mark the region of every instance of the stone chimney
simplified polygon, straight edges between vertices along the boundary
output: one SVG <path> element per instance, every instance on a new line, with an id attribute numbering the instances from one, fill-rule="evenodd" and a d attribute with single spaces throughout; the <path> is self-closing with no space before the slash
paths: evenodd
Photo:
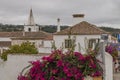
<path id="1" fill-rule="evenodd" d="M 57 22 L 57 32 L 61 31 L 60 30 L 60 19 L 58 17 Z"/>

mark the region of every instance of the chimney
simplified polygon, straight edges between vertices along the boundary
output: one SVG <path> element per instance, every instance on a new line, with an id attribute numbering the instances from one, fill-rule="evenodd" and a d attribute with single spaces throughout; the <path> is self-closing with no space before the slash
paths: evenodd
<path id="1" fill-rule="evenodd" d="M 58 17 L 57 22 L 57 32 L 61 31 L 60 30 L 60 19 Z"/>
<path id="2" fill-rule="evenodd" d="M 22 32 L 23 36 L 25 36 L 25 31 Z"/>
<path id="3" fill-rule="evenodd" d="M 75 24 L 81 22 L 81 18 L 83 21 L 83 19 L 85 15 L 83 14 L 74 14 L 72 15 L 74 19 L 73 23 Z"/>

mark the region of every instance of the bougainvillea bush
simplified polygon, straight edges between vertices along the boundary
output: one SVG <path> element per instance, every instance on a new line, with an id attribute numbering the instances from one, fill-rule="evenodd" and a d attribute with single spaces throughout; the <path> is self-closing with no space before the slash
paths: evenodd
<path id="1" fill-rule="evenodd" d="M 24 73 L 23 75 L 23 72 L 18 76 L 18 80 L 84 80 L 84 77 L 89 76 L 93 76 L 91 77 L 98 76 L 102 76 L 103 72 L 98 62 L 99 62 L 95 57 L 95 56 L 90 55 L 92 54 L 82 55 L 81 53 L 77 52 L 69 52 L 71 51 L 64 53 L 60 50 L 56 50 L 54 51 L 53 51 L 51 55 L 43 57 L 42 56 L 42 60 L 39 60 L 30 62 L 31 65 L 29 70 Z"/>
<path id="2" fill-rule="evenodd" d="M 118 53 L 117 46 L 109 45 L 107 45 L 105 51 L 106 49 L 106 53 L 107 51 L 113 58 L 114 61 L 118 56 Z"/>

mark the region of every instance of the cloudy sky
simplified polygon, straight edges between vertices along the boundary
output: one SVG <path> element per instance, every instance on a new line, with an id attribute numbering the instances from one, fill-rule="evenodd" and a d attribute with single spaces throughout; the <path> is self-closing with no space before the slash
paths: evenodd
<path id="1" fill-rule="evenodd" d="M 74 24 L 84 20 L 89 22 L 93 24 L 106 26 L 110 26 L 120 28 L 120 0 L 0 0 L 0 23 L 13 24 L 22 24 L 27 23 L 30 8 L 32 7 L 36 24 L 52 24 L 56 24 L 57 17 L 61 19 L 61 24 L 64 25 L 74 25 Z M 83 18 L 75 19 L 71 16 L 74 14 L 78 14 L 80 13 L 84 13 L 85 15 L 85 17 Z"/>

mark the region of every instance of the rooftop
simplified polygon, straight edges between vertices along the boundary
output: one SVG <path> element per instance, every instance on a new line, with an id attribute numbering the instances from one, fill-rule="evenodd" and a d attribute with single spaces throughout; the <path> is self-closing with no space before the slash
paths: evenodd
<path id="1" fill-rule="evenodd" d="M 0 32 L 0 37 L 4 38 L 7 37 L 11 38 L 12 39 L 39 39 L 48 40 L 52 40 L 53 38 L 52 34 L 42 31 L 38 31 L 40 32 Z"/>
<path id="2" fill-rule="evenodd" d="M 0 47 L 10 47 L 11 45 L 11 41 L 0 41 Z"/>
<path id="3" fill-rule="evenodd" d="M 91 35 L 104 34 L 109 34 L 109 33 L 99 28 L 95 25 L 89 23 L 85 21 L 83 21 L 73 26 L 59 32 L 56 32 L 55 35 L 69 35 L 67 34 L 76 35 Z"/>

